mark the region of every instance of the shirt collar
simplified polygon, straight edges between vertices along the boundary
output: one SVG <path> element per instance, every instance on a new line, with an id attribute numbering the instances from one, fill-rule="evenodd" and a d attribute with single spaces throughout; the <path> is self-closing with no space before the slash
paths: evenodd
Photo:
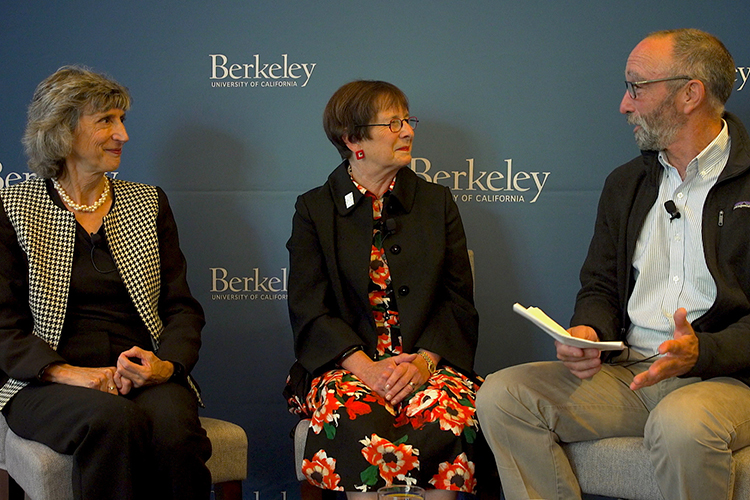
<path id="1" fill-rule="evenodd" d="M 722 119 L 722 129 L 712 142 L 703 149 L 688 165 L 686 171 L 688 177 L 697 172 L 703 178 L 718 175 L 717 169 L 723 168 L 728 157 L 731 143 L 728 128 L 726 121 Z M 663 151 L 659 151 L 658 156 L 659 161 L 664 168 L 668 168 L 672 167 L 668 161 Z"/>
<path id="2" fill-rule="evenodd" d="M 360 184 L 353 178 L 351 165 L 349 165 L 347 170 L 350 178 L 354 184 L 357 189 L 364 195 L 377 199 L 378 197 L 374 194 L 368 191 L 365 187 Z M 387 190 L 381 198 L 381 200 L 384 196 L 393 191 L 396 181 L 396 177 L 395 175 L 389 186 Z"/>

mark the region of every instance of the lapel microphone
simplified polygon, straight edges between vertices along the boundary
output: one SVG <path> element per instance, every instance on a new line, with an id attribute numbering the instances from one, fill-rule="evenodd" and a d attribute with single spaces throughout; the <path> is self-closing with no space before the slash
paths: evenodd
<path id="1" fill-rule="evenodd" d="M 681 215 L 676 206 L 673 200 L 668 200 L 663 204 L 666 210 L 670 216 L 670 222 L 681 217 Z"/>
<path id="2" fill-rule="evenodd" d="M 391 235 L 395 234 L 397 227 L 396 219 L 389 218 L 381 222 L 381 231 L 384 233 L 383 238 L 384 239 Z"/>

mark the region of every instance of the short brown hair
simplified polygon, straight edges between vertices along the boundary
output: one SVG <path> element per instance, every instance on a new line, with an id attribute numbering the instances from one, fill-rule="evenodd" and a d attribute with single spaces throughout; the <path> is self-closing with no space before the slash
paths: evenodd
<path id="1" fill-rule="evenodd" d="M 715 110 L 721 114 L 724 109 L 724 105 L 730 96 L 734 86 L 736 68 L 733 58 L 725 46 L 717 37 L 701 30 L 689 28 L 658 31 L 648 36 L 663 37 L 672 37 L 674 66 L 670 68 L 673 75 L 685 75 L 704 83 L 710 103 Z"/>
<path id="2" fill-rule="evenodd" d="M 326 105 L 323 116 L 323 125 L 327 136 L 337 149 L 344 160 L 351 157 L 352 152 L 346 145 L 344 137 L 353 142 L 370 138 L 370 127 L 357 127 L 371 122 L 381 110 L 395 108 L 409 109 L 408 99 L 402 91 L 392 84 L 383 81 L 363 80 L 357 80 L 344 85 L 335 92 Z"/>
<path id="3" fill-rule="evenodd" d="M 107 77 L 80 66 L 64 66 L 41 82 L 36 89 L 28 109 L 28 119 L 23 141 L 28 160 L 29 169 L 42 178 L 55 178 L 60 175 L 65 165 L 65 158 L 71 153 L 74 136 L 81 115 L 85 112 L 100 112 L 115 109 L 128 110 L 132 102 L 128 89 Z"/>

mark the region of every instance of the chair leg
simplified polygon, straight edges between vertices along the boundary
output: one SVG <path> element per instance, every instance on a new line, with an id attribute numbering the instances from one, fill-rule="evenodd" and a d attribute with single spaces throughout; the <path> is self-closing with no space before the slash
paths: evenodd
<path id="1" fill-rule="evenodd" d="M 0 500 L 24 500 L 25 494 L 21 487 L 16 482 L 7 472 L 6 470 L 0 470 Z"/>
<path id="2" fill-rule="evenodd" d="M 300 486 L 301 500 L 337 500 L 339 497 L 339 493 L 344 496 L 344 493 L 331 490 L 325 490 L 314 486 L 305 480 L 300 482 Z"/>
<path id="3" fill-rule="evenodd" d="M 221 483 L 217 483 L 213 485 L 215 500 L 242 500 L 242 481 L 237 480 L 233 481 L 229 481 Z"/>
<path id="4" fill-rule="evenodd" d="M 300 482 L 300 492 L 302 500 L 323 500 L 323 490 L 312 485 L 307 481 L 305 480 Z"/>
<path id="5" fill-rule="evenodd" d="M 11 477 L 9 476 L 9 481 L 8 500 L 25 500 L 25 493 L 18 483 Z"/>
<path id="6" fill-rule="evenodd" d="M 6 470 L 0 470 L 0 500 L 8 500 L 9 496 L 9 484 L 10 478 Z"/>

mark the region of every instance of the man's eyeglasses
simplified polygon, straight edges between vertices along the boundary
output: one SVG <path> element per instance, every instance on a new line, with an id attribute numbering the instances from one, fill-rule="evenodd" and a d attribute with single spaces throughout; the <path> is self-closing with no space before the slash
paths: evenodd
<path id="1" fill-rule="evenodd" d="M 658 79 L 639 81 L 636 82 L 626 81 L 625 82 L 626 87 L 629 94 L 632 99 L 637 99 L 637 89 L 644 85 L 653 83 L 669 81 L 680 80 L 691 80 L 692 78 L 685 76 L 673 76 L 675 77 L 670 77 Z"/>
<path id="2" fill-rule="evenodd" d="M 403 127 L 403 122 L 407 122 L 412 129 L 416 129 L 419 121 L 416 117 L 412 116 L 411 117 L 402 119 L 392 119 L 389 123 L 383 124 L 370 124 L 358 125 L 355 127 L 387 126 L 391 131 L 395 133 L 400 131 Z"/>

